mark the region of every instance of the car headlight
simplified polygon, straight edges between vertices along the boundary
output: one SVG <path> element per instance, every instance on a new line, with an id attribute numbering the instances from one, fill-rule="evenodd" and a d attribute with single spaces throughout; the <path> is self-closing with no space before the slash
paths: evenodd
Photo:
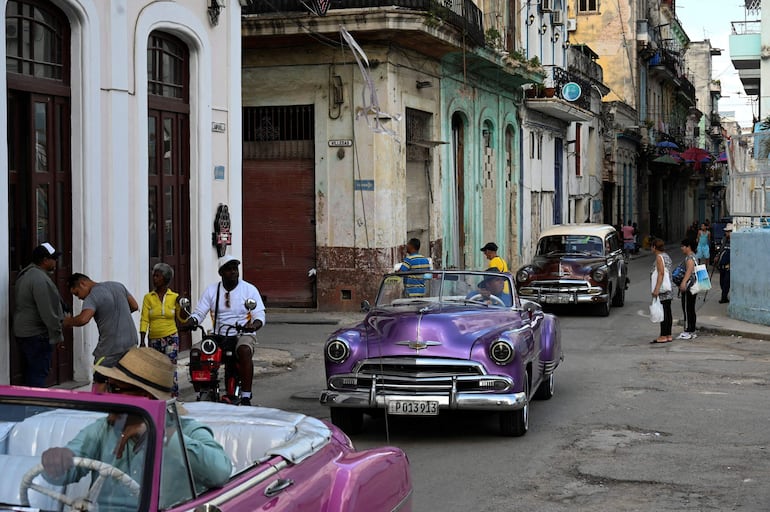
<path id="1" fill-rule="evenodd" d="M 599 268 L 595 270 L 594 270 L 592 274 L 593 279 L 596 281 L 604 281 L 607 277 L 607 272 L 605 268 Z"/>
<path id="2" fill-rule="evenodd" d="M 341 363 L 349 357 L 350 351 L 348 344 L 342 340 L 336 339 L 328 343 L 326 347 L 326 356 L 329 361 L 336 363 Z"/>
<path id="3" fill-rule="evenodd" d="M 497 340 L 490 345 L 489 352 L 490 357 L 497 365 L 504 365 L 509 363 L 513 358 L 515 354 L 515 351 L 513 347 L 509 342 L 502 340 Z"/>
<path id="4" fill-rule="evenodd" d="M 516 280 L 521 283 L 526 282 L 530 279 L 530 275 L 527 269 L 522 269 L 517 272 L 516 276 Z"/>

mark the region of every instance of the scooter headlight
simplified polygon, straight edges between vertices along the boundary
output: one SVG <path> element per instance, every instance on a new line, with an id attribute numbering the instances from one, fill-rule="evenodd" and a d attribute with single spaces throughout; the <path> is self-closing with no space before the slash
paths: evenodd
<path id="1" fill-rule="evenodd" d="M 217 349 L 217 344 L 214 340 L 210 339 L 204 339 L 201 343 L 201 351 L 206 355 L 211 355 L 215 353 Z"/>

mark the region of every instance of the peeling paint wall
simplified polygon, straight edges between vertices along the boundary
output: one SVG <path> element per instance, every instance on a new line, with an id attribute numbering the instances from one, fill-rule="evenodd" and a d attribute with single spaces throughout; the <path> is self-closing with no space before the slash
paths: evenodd
<path id="1" fill-rule="evenodd" d="M 442 113 L 445 121 L 442 126 L 442 140 L 452 141 L 451 117 L 459 112 L 465 120 L 464 135 L 464 210 L 456 213 L 464 218 L 465 233 L 456 233 L 456 227 L 450 220 L 443 225 L 443 259 L 445 266 L 453 267 L 462 266 L 478 269 L 487 269 L 487 261 L 479 249 L 487 242 L 494 242 L 499 246 L 498 254 L 508 262 L 510 269 L 519 259 L 519 224 L 516 188 L 519 177 L 519 129 L 518 112 L 521 90 L 494 89 L 489 83 L 484 84 L 458 66 L 456 60 L 446 59 L 444 67 L 445 78 L 442 82 Z M 445 219 L 453 219 L 451 213 L 456 206 L 452 143 L 443 148 L 441 193 Z M 463 255 L 452 254 L 452 246 L 464 245 Z M 514 135 L 506 139 L 506 129 Z M 456 237 L 462 237 L 464 243 L 460 244 Z"/>
<path id="2" fill-rule="evenodd" d="M 378 125 L 374 112 L 364 110 L 371 100 L 363 76 L 350 51 L 328 50 L 317 47 L 245 51 L 243 62 L 243 105 L 250 106 L 304 104 L 312 103 L 315 107 L 315 148 L 317 271 L 316 280 L 318 308 L 324 310 L 358 310 L 361 299 L 373 300 L 381 275 L 403 259 L 410 223 L 407 217 L 406 136 L 406 108 L 433 113 L 431 140 L 440 140 L 439 81 L 438 63 L 427 57 L 400 48 L 363 44 L 363 49 L 370 63 L 369 72 L 376 89 L 381 114 Z M 439 150 L 433 148 L 425 168 L 433 201 L 426 206 L 429 243 L 423 245 L 420 252 L 434 257 L 434 264 L 440 264 L 441 237 L 436 235 L 442 230 L 439 164 Z M 333 101 L 335 75 L 342 83 L 343 103 L 335 105 Z M 351 140 L 351 147 L 331 147 L 329 141 Z M 431 81 L 431 87 L 416 88 L 417 81 Z M 377 133 L 378 126 L 395 134 Z"/>

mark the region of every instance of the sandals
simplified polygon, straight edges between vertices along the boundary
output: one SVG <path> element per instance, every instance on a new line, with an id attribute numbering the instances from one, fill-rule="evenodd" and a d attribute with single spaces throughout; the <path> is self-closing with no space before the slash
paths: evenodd
<path id="1" fill-rule="evenodd" d="M 672 340 L 668 339 L 660 340 L 657 338 L 650 342 L 650 344 L 663 344 L 672 342 Z"/>

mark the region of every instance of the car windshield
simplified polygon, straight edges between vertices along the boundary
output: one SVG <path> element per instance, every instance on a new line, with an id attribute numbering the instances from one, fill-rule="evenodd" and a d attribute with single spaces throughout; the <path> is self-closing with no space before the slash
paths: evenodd
<path id="1" fill-rule="evenodd" d="M 0 397 L 0 464 L 5 474 L 0 480 L 0 512 L 8 510 L 28 510 L 55 511 L 62 510 L 62 502 L 83 499 L 97 503 L 100 510 L 126 512 L 147 509 L 151 493 L 147 477 L 152 473 L 154 438 L 158 431 L 149 415 L 142 409 L 130 405 L 106 402 L 47 401 L 33 400 L 22 401 L 17 398 Z M 178 427 L 174 406 L 170 403 L 167 409 L 163 463 L 163 477 L 173 472 L 176 476 L 164 485 L 161 481 L 160 503 L 165 506 L 191 499 L 193 495 L 181 459 L 171 461 L 173 452 L 181 452 L 181 435 L 172 435 Z M 66 459 L 65 450 L 72 453 L 74 465 L 56 474 L 50 461 Z M 166 458 L 175 466 L 172 471 L 167 471 Z M 165 487 L 174 488 L 173 492 L 164 493 Z M 44 452 L 46 456 L 45 471 L 42 465 Z M 129 437 L 125 432 L 136 432 Z"/>
<path id="2" fill-rule="evenodd" d="M 509 274 L 475 271 L 432 271 L 428 272 L 410 272 L 389 274 L 384 277 L 380 287 L 376 303 L 377 307 L 437 303 L 456 303 L 469 304 L 486 307 L 511 307 L 513 303 L 512 284 Z"/>
<path id="3" fill-rule="evenodd" d="M 571 234 L 569 235 L 553 235 L 544 237 L 539 240 L 537 250 L 537 255 L 546 256 L 551 256 L 561 254 L 573 254 L 589 256 L 602 256 L 604 253 L 604 245 L 601 238 L 596 236 L 580 235 Z"/>

